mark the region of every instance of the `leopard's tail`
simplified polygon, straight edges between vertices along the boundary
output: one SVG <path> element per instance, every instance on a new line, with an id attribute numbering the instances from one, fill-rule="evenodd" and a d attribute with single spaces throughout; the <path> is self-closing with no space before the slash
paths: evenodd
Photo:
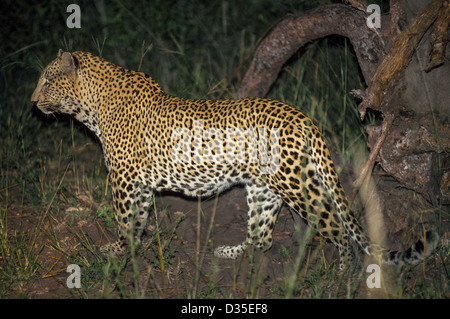
<path id="1" fill-rule="evenodd" d="M 316 170 L 324 170 L 326 166 L 331 167 L 330 174 L 334 175 L 332 178 L 322 179 L 320 174 L 317 174 L 326 188 L 331 200 L 337 211 L 339 217 L 347 233 L 361 248 L 366 254 L 380 257 L 383 264 L 397 265 L 398 264 L 416 264 L 428 257 L 438 245 L 440 241 L 440 236 L 435 232 L 429 231 L 416 243 L 405 251 L 396 251 L 384 249 L 373 243 L 370 240 L 363 230 L 358 221 L 350 209 L 348 201 L 342 186 L 341 185 L 337 174 L 334 169 L 328 149 L 325 146 L 322 154 L 311 154 L 316 165 Z M 315 136 L 322 136 L 316 128 Z"/>
<path id="2" fill-rule="evenodd" d="M 413 265 L 418 263 L 429 257 L 440 242 L 440 238 L 439 234 L 433 231 L 428 231 L 413 245 L 404 251 L 398 251 L 385 249 L 374 243 L 372 243 L 362 228 L 346 203 L 342 204 L 339 204 L 336 199 L 333 199 L 335 205 L 347 233 L 361 248 L 365 253 L 381 259 L 381 263 L 391 265 L 399 265 L 408 264 Z M 345 212 L 338 211 L 345 208 Z M 337 187 L 341 187 L 339 184 Z"/>
<path id="3" fill-rule="evenodd" d="M 381 259 L 381 263 L 391 265 L 416 264 L 422 261 L 431 255 L 431 254 L 438 245 L 440 241 L 440 237 L 437 232 L 428 231 L 413 245 L 404 251 L 398 251 L 385 249 L 374 243 L 367 236 L 354 215 L 351 211 L 346 200 L 338 200 L 335 198 L 332 199 L 347 233 L 361 248 L 365 253 Z M 343 192 L 342 186 L 339 183 L 335 188 L 342 188 L 338 191 Z"/>
<path id="4" fill-rule="evenodd" d="M 361 248 L 366 254 L 380 258 L 383 264 L 394 265 L 398 265 L 409 264 L 413 265 L 422 261 L 431 255 L 431 254 L 438 245 L 440 241 L 440 237 L 437 232 L 428 231 L 413 245 L 404 251 L 398 251 L 385 249 L 374 243 L 372 243 L 360 225 L 358 221 L 351 211 L 347 203 L 333 198 L 333 201 L 336 208 L 347 233 Z M 342 188 L 339 184 L 336 186 Z"/>
<path id="5" fill-rule="evenodd" d="M 431 231 L 427 231 L 423 237 L 421 238 L 413 245 L 405 251 L 383 251 L 380 253 L 382 264 L 395 265 L 410 264 L 412 265 L 416 264 L 422 261 L 431 255 L 434 250 L 438 245 L 440 241 L 440 237 L 438 233 Z"/>

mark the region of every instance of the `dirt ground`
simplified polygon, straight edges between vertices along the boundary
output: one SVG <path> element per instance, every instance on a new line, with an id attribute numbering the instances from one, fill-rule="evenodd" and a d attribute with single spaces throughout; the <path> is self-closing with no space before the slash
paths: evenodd
<path id="1" fill-rule="evenodd" d="M 201 202 L 200 247 L 199 257 L 203 260 L 198 282 L 195 278 L 197 243 L 198 200 L 178 197 L 173 194 L 158 196 L 156 200 L 158 215 L 158 224 L 161 231 L 161 245 L 169 244 L 171 264 L 166 265 L 164 286 L 166 297 L 186 298 L 186 291 L 191 291 L 195 281 L 201 286 L 208 282 L 207 278 L 212 259 L 221 270 L 217 277 L 217 286 L 231 287 L 234 282 L 243 287 L 234 289 L 243 295 L 227 297 L 245 297 L 245 282 L 232 276 L 247 276 L 247 271 L 241 268 L 237 273 L 234 268 L 248 263 L 248 257 L 234 261 L 217 259 L 212 256 L 213 247 L 222 244 L 237 244 L 244 240 L 246 232 L 246 206 L 244 189 L 235 188 L 219 197 L 210 238 L 217 244 L 212 245 L 205 240 L 210 225 L 215 199 Z M 75 293 L 66 287 L 66 279 L 70 274 L 64 270 L 68 261 L 65 254 L 86 248 L 81 245 L 79 235 L 85 233 L 97 249 L 108 241 L 115 240 L 115 230 L 100 225 L 101 221 L 84 216 L 73 217 L 73 208 L 68 208 L 52 221 L 44 219 L 32 211 L 22 211 L 12 203 L 8 210 L 12 214 L 8 216 L 9 228 L 24 236 L 38 228 L 45 229 L 33 244 L 35 249 L 41 251 L 37 257 L 39 265 L 37 280 L 23 281 L 17 286 L 11 286 L 9 297 L 50 298 L 73 298 Z M 266 280 L 276 279 L 284 275 L 280 270 L 279 249 L 283 246 L 293 246 L 294 242 L 293 216 L 283 210 L 274 235 L 275 244 L 265 259 L 274 259 L 266 268 Z M 151 260 L 159 260 L 156 250 L 149 249 L 142 253 L 148 257 L 138 260 L 144 273 L 147 264 L 152 264 Z M 155 215 L 149 219 L 147 235 L 144 239 L 144 246 L 152 244 L 150 236 L 155 228 Z M 153 269 L 152 278 L 147 277 L 148 283 L 156 281 L 156 285 L 161 285 L 161 268 L 157 267 Z M 96 292 L 94 288 L 89 297 L 94 297 L 102 292 Z M 163 292 L 161 286 L 154 293 L 158 295 Z M 101 285 L 91 284 L 100 290 Z M 57 248 L 55 241 L 61 246 Z"/>

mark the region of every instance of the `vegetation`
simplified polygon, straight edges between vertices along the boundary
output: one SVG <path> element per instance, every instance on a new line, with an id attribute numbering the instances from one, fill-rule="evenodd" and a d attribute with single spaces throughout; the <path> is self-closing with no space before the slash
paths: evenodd
<path id="1" fill-rule="evenodd" d="M 140 298 L 181 297 L 200 298 L 239 297 L 298 298 L 374 297 L 449 298 L 449 245 L 443 246 L 433 259 L 420 267 L 390 270 L 392 283 L 375 293 L 365 288 L 366 270 L 361 265 L 341 276 L 336 273 L 336 254 L 327 251 L 327 244 L 303 239 L 314 237 L 299 226 L 299 219 L 287 214 L 281 216 L 277 227 L 297 222 L 288 244 L 267 253 L 249 252 L 249 258 L 223 262 L 212 259 L 212 249 L 216 246 L 213 228 L 215 219 L 220 212 L 213 198 L 194 205 L 194 211 L 172 211 L 154 203 L 157 214 L 151 221 L 145 245 L 122 260 L 109 260 L 98 254 L 98 247 L 114 237 L 114 222 L 108 183 L 100 146 L 88 130 L 65 116 L 46 117 L 30 105 L 30 97 L 42 69 L 56 56 L 58 49 L 90 51 L 128 69 L 138 69 L 152 76 L 168 93 L 182 97 L 215 99 L 233 97 L 258 42 L 277 20 L 287 14 L 300 12 L 330 2 L 323 0 L 314 2 L 301 0 L 199 1 L 156 0 L 152 1 L 80 1 L 81 29 L 67 29 L 67 3 L 52 1 L 17 2 L 6 0 L 3 5 L 9 10 L 2 10 L 2 37 L 0 51 L 0 298 L 74 297 L 79 298 Z M 322 130 L 337 161 L 338 172 L 346 175 L 349 184 L 367 156 L 366 137 L 355 103 L 348 93 L 351 89 L 364 87 L 349 43 L 344 38 L 330 37 L 310 44 L 288 63 L 268 96 L 299 107 L 313 118 Z M 66 285 L 68 264 L 79 264 L 82 269 L 82 289 L 68 289 Z M 189 220 L 199 221 L 198 234 L 191 246 L 179 239 Z M 276 258 L 279 277 L 268 279 L 267 268 Z M 440 214 L 440 222 L 448 220 L 448 212 Z M 372 114 L 365 121 L 377 121 L 376 115 Z"/>

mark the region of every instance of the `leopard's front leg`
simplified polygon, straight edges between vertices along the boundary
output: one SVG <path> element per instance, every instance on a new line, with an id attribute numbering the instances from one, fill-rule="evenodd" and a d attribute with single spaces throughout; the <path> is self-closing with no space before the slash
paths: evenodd
<path id="1" fill-rule="evenodd" d="M 127 247 L 131 244 L 140 244 L 141 240 L 147 221 L 151 204 L 153 199 L 153 193 L 151 189 L 141 182 L 132 180 L 127 174 L 121 175 L 115 174 L 111 174 L 111 184 L 115 214 L 115 218 L 118 224 L 118 241 L 101 247 L 100 251 L 105 254 L 110 255 L 122 255 L 126 253 Z"/>

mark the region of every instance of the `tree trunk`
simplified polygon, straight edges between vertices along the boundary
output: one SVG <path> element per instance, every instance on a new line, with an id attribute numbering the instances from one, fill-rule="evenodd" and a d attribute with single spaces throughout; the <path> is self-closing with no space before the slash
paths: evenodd
<path id="1" fill-rule="evenodd" d="M 429 207 L 441 208 L 450 203 L 450 63 L 444 59 L 449 52 L 447 37 L 450 18 L 450 3 L 444 0 L 425 1 L 421 0 L 390 0 L 390 14 L 382 16 L 380 29 L 367 28 L 366 19 L 370 13 L 365 12 L 366 5 L 361 0 L 349 0 L 350 5 L 337 4 L 316 8 L 298 16 L 289 16 L 280 22 L 259 46 L 238 90 L 238 97 L 266 95 L 284 64 L 300 47 L 313 40 L 334 34 L 346 36 L 352 44 L 367 87 L 364 91 L 354 90 L 353 94 L 361 100 L 358 108 L 363 119 L 368 108 L 382 113 L 384 123 L 379 126 L 366 126 L 371 153 L 359 177 L 354 183 L 355 193 L 370 174 L 376 160 L 387 174 L 377 182 L 377 190 L 385 216 L 391 222 L 385 223 L 388 231 L 395 233 L 405 228 L 408 213 L 422 211 L 434 211 Z"/>

